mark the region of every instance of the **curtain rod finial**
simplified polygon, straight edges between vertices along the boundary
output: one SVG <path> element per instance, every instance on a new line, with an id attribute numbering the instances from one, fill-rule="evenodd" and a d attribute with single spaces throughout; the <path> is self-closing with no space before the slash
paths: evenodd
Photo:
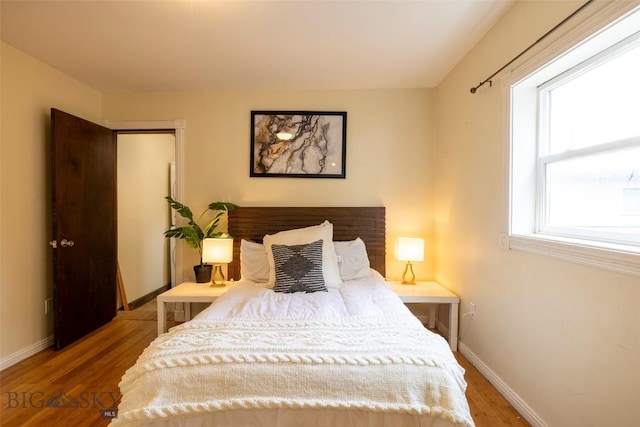
<path id="1" fill-rule="evenodd" d="M 486 80 L 476 85 L 478 86 L 473 87 L 470 89 L 470 93 L 475 94 L 479 88 L 483 86 L 484 84 L 489 83 L 489 86 L 492 87 L 492 80 Z"/>

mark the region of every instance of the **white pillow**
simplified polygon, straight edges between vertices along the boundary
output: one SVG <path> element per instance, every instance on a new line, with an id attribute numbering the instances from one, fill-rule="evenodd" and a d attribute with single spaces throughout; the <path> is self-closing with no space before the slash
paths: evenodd
<path id="1" fill-rule="evenodd" d="M 320 225 L 284 231 L 270 235 L 265 235 L 263 240 L 267 255 L 270 269 L 269 274 L 269 287 L 273 287 L 275 280 L 275 265 L 271 248 L 272 244 L 287 245 L 294 245 L 311 243 L 319 239 L 323 240 L 322 252 L 323 260 L 323 276 L 326 288 L 338 288 L 342 283 L 338 267 L 337 259 L 333 242 L 333 226 L 330 222 L 326 221 Z"/>
<path id="2" fill-rule="evenodd" d="M 263 244 L 249 241 L 242 239 L 240 247 L 241 279 L 250 281 L 256 283 L 266 284 L 269 280 L 269 275 L 270 269 L 266 250 Z"/>
<path id="3" fill-rule="evenodd" d="M 370 264 L 365 244 L 360 238 L 350 241 L 344 241 L 334 242 L 334 246 L 338 261 L 339 270 L 341 278 L 344 281 L 362 278 L 370 277 Z"/>

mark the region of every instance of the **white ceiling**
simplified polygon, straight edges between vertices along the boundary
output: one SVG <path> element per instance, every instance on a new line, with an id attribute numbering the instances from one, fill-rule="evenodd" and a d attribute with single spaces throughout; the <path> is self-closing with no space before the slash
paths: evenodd
<path id="1" fill-rule="evenodd" d="M 510 6 L 514 0 L 434 0 L 338 1 L 200 0 L 138 1 L 132 0 L 18 1 L 0 0 L 1 32 L 3 41 L 72 77 L 100 91 L 139 91 L 237 89 L 346 89 L 435 87 Z"/>

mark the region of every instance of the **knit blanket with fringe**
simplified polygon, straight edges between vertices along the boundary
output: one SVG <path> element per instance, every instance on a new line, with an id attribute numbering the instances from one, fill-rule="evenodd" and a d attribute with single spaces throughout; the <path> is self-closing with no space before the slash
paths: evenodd
<path id="1" fill-rule="evenodd" d="M 443 419 L 460 426 L 473 426 L 465 393 L 464 371 L 457 363 L 443 338 L 426 330 L 412 314 L 394 314 L 390 316 L 364 316 L 319 320 L 268 319 L 263 321 L 244 319 L 213 320 L 196 318 L 160 336 L 143 352 L 136 364 L 125 373 L 119 385 L 123 396 L 117 417 L 110 426 L 124 426 L 209 412 L 245 408 L 318 408 L 349 409 L 406 414 L 423 414 Z"/>

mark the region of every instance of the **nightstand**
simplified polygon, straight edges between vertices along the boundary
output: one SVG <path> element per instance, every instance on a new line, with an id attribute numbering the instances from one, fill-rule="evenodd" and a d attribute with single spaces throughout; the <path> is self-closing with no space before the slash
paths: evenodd
<path id="1" fill-rule="evenodd" d="M 458 318 L 459 308 L 459 297 L 436 282 L 418 282 L 414 285 L 404 285 L 397 281 L 386 281 L 389 286 L 400 298 L 405 303 L 426 303 L 431 304 L 429 311 L 429 328 L 434 328 L 436 324 L 437 308 L 436 304 L 450 304 L 449 319 L 449 343 L 452 351 L 457 351 Z"/>
<path id="2" fill-rule="evenodd" d="M 167 332 L 167 328 L 165 304 L 178 302 L 185 303 L 185 321 L 190 320 L 191 314 L 191 308 L 190 303 L 199 302 L 212 302 L 217 298 L 224 294 L 233 284 L 233 282 L 226 282 L 226 286 L 222 287 L 212 287 L 209 282 L 204 283 L 188 282 L 183 282 L 177 286 L 157 296 L 157 315 L 158 335 Z"/>

